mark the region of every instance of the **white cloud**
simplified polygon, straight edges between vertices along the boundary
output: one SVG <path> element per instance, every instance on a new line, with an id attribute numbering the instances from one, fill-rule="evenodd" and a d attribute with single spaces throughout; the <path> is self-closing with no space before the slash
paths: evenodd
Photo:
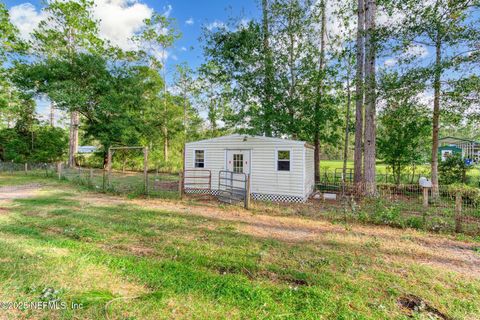
<path id="1" fill-rule="evenodd" d="M 135 47 L 131 40 L 132 36 L 142 27 L 144 19 L 150 18 L 154 10 L 147 5 L 135 0 L 95 0 L 95 5 L 92 13 L 94 18 L 99 20 L 99 28 L 100 36 L 111 41 L 112 44 L 128 50 Z M 10 8 L 11 21 L 20 31 L 23 38 L 28 39 L 32 31 L 37 27 L 39 22 L 47 17 L 44 11 L 38 10 L 32 3 L 24 3 Z M 172 9 L 171 5 L 167 7 L 164 15 L 169 15 Z"/>
<path id="2" fill-rule="evenodd" d="M 185 24 L 189 25 L 193 25 L 194 23 L 194 19 L 193 18 L 189 18 L 189 19 L 185 21 Z"/>
<path id="3" fill-rule="evenodd" d="M 426 46 L 422 45 L 411 45 L 404 50 L 406 56 L 409 57 L 417 57 L 424 58 L 428 56 L 429 54 L 428 48 Z"/>
<path id="4" fill-rule="evenodd" d="M 215 20 L 215 21 L 206 25 L 206 28 L 211 31 L 211 30 L 223 28 L 228 28 L 226 24 L 224 22 L 217 20 Z"/>
<path id="5" fill-rule="evenodd" d="M 247 27 L 251 20 L 247 18 L 243 18 L 239 21 L 238 26 L 238 28 L 241 29 L 245 29 Z"/>
<path id="6" fill-rule="evenodd" d="M 187 51 L 187 48 L 183 46 L 181 47 L 181 51 Z"/>
<path id="7" fill-rule="evenodd" d="M 164 11 L 163 15 L 168 18 L 170 15 L 173 9 L 174 8 L 170 5 L 166 5 L 168 6 L 164 7 Z"/>
<path id="8" fill-rule="evenodd" d="M 112 44 L 121 47 L 119 48 L 130 50 L 135 48 L 135 46 L 130 39 L 131 39 L 134 34 L 141 29 L 144 20 L 152 16 L 153 9 L 144 4 L 130 0 L 96 0 L 93 12 L 93 16 L 100 21 L 99 26 L 101 36 L 111 41 Z"/>
<path id="9" fill-rule="evenodd" d="M 45 19 L 46 16 L 44 12 L 38 11 L 33 4 L 29 3 L 25 3 L 15 6 L 10 9 L 10 18 L 12 23 L 19 29 L 21 37 L 25 39 L 29 39 L 31 33 L 38 25 L 41 20 Z"/>
<path id="10" fill-rule="evenodd" d="M 151 54 L 158 60 L 162 62 L 165 62 L 170 56 L 170 54 L 168 50 L 163 50 L 157 47 L 151 50 Z"/>
<path id="11" fill-rule="evenodd" d="M 398 63 L 397 59 L 393 58 L 390 58 L 384 61 L 384 66 L 389 67 L 391 67 L 397 64 Z"/>

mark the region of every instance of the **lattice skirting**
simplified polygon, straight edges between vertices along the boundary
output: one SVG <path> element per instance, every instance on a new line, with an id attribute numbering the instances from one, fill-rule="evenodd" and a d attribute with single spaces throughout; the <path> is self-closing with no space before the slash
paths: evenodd
<path id="1" fill-rule="evenodd" d="M 301 203 L 306 202 L 307 198 L 302 197 L 298 196 L 286 195 L 271 194 L 255 193 L 251 193 L 251 199 L 257 201 L 283 202 L 288 202 Z M 210 190 L 206 189 L 185 189 L 185 194 L 210 194 L 216 196 L 220 194 L 220 190 L 214 189 Z"/>
<path id="2" fill-rule="evenodd" d="M 252 193 L 251 196 L 252 199 L 257 201 L 261 201 L 282 202 L 289 202 L 302 203 L 306 201 L 306 198 L 298 196 L 287 195 L 269 194 L 256 193 Z"/>
<path id="3" fill-rule="evenodd" d="M 187 194 L 192 194 L 207 195 L 207 194 L 215 196 L 219 195 L 219 190 L 213 189 L 195 189 L 185 188 L 184 192 Z"/>

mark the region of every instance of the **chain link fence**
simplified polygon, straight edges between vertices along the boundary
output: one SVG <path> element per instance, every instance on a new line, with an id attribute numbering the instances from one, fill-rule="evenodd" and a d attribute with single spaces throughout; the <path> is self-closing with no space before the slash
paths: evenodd
<path id="1" fill-rule="evenodd" d="M 348 182 L 344 185 L 340 182 L 321 182 L 315 186 L 319 193 L 314 197 L 330 206 L 335 214 L 341 217 L 379 224 L 385 224 L 397 227 L 408 227 L 439 232 L 460 232 L 475 235 L 480 235 L 480 189 L 470 187 L 464 188 L 460 186 L 450 185 L 439 186 L 438 192 L 432 192 L 432 188 L 423 188 L 418 184 L 401 184 L 377 183 L 377 197 L 369 198 L 363 197 L 363 190 Z"/>
<path id="2" fill-rule="evenodd" d="M 18 174 L 54 178 L 70 181 L 76 184 L 88 187 L 100 192 L 110 192 L 119 194 L 140 195 L 144 195 L 168 198 L 175 198 L 179 196 L 179 178 L 178 174 L 163 173 L 156 171 L 151 171 L 147 172 L 147 180 L 146 182 L 144 172 L 120 170 L 111 170 L 109 174 L 107 170 L 99 168 L 75 167 L 68 167 L 63 163 L 24 163 L 0 162 L 0 172 L 5 174 Z"/>
<path id="3" fill-rule="evenodd" d="M 336 179 L 322 182 L 316 185 L 317 194 L 312 197 L 312 202 L 321 202 L 322 209 L 334 214 L 336 219 L 353 219 L 358 221 L 400 227 L 408 227 L 439 232 L 459 232 L 480 236 L 480 188 L 453 186 L 440 186 L 437 194 L 433 194 L 431 189 L 425 190 L 417 184 L 408 183 L 398 184 L 377 182 L 377 196 L 373 198 L 365 198 L 362 191 L 357 188 L 349 181 L 344 185 Z M 146 180 L 144 172 L 120 170 L 111 170 L 109 175 L 105 169 L 80 167 L 68 168 L 64 164 L 56 163 L 26 163 L 0 162 L 0 173 L 38 176 L 65 180 L 88 187 L 97 191 L 133 195 L 145 195 L 164 198 L 179 198 L 180 191 L 179 175 L 152 171 L 147 171 Z"/>

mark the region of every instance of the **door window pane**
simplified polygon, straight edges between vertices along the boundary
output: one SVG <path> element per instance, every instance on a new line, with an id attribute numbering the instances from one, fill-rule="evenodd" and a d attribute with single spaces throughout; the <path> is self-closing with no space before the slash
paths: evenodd
<path id="1" fill-rule="evenodd" d="M 236 173 L 243 173 L 243 154 L 233 154 L 233 172 Z"/>

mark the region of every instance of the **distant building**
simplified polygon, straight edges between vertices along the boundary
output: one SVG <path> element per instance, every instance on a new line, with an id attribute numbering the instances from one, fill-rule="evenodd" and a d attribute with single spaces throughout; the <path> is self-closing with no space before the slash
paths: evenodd
<path id="1" fill-rule="evenodd" d="M 470 160 L 476 163 L 480 163 L 480 142 L 472 140 L 460 138 L 452 137 L 444 137 L 439 139 L 439 145 L 438 151 L 443 162 L 450 155 L 457 154 L 461 154 L 462 158 L 466 160 Z"/>
<path id="2" fill-rule="evenodd" d="M 98 148 L 94 146 L 79 146 L 78 149 L 77 153 L 80 154 L 90 154 L 96 152 Z"/>

